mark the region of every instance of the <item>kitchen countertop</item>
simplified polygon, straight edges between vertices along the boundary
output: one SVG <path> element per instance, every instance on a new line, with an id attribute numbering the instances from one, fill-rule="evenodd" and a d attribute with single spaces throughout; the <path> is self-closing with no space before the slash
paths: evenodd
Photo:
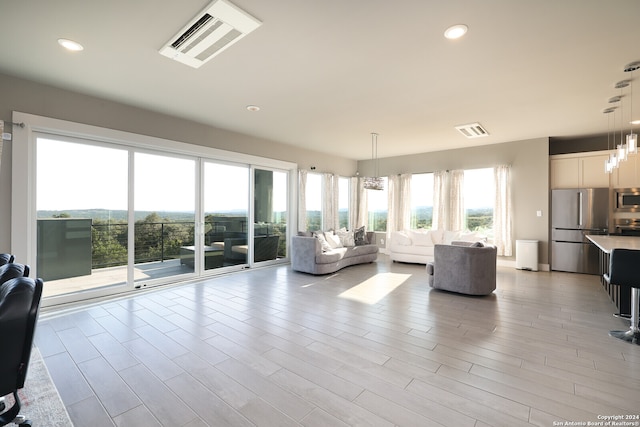
<path id="1" fill-rule="evenodd" d="M 587 239 L 593 243 L 601 250 L 606 253 L 610 253 L 612 249 L 616 248 L 623 249 L 627 249 L 640 250 L 640 237 L 628 236 L 618 236 L 596 235 L 586 235 Z"/>

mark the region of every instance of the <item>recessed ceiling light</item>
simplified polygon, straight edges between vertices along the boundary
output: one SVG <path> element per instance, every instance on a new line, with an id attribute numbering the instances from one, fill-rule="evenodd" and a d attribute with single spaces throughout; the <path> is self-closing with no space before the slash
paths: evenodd
<path id="1" fill-rule="evenodd" d="M 72 40 L 61 38 L 57 40 L 59 41 L 58 42 L 61 46 L 70 51 L 81 51 L 84 49 L 82 45 Z"/>
<path id="2" fill-rule="evenodd" d="M 450 27 L 445 30 L 444 35 L 447 39 L 457 39 L 465 35 L 468 30 L 467 26 L 463 24 L 459 24 Z"/>
<path id="3" fill-rule="evenodd" d="M 247 110 L 252 112 L 256 112 L 260 110 L 260 107 L 256 105 L 248 105 L 246 108 Z"/>

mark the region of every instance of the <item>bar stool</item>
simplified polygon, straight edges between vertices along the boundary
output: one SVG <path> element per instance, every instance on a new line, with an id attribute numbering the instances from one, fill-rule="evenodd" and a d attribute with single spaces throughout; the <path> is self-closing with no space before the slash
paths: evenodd
<path id="1" fill-rule="evenodd" d="M 624 287 L 631 288 L 631 310 L 630 329 L 626 331 L 610 331 L 609 335 L 622 340 L 640 345 L 640 329 L 638 325 L 640 314 L 639 290 L 640 286 L 640 271 L 637 269 L 640 264 L 640 250 L 622 249 L 617 249 L 611 250 L 610 257 L 610 263 L 609 274 L 605 274 L 604 278 L 608 283 Z"/>

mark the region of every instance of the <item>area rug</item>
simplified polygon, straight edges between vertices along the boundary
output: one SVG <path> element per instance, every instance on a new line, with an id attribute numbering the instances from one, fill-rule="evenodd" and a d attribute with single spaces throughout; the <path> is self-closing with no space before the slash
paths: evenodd
<path id="1" fill-rule="evenodd" d="M 69 427 L 73 425 L 66 410 L 58 392 L 54 385 L 49 373 L 38 349 L 35 346 L 32 351 L 31 357 L 24 388 L 19 390 L 18 394 L 22 403 L 20 414 L 25 415 L 28 420 L 32 421 L 34 427 Z M 13 396 L 10 395 L 6 397 L 7 407 L 13 404 Z"/>

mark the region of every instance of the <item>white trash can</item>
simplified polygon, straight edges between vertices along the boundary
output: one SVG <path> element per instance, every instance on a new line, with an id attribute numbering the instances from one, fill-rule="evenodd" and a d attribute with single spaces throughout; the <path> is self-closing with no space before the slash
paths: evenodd
<path id="1" fill-rule="evenodd" d="M 535 271 L 538 271 L 538 240 L 516 240 L 516 269 Z"/>

